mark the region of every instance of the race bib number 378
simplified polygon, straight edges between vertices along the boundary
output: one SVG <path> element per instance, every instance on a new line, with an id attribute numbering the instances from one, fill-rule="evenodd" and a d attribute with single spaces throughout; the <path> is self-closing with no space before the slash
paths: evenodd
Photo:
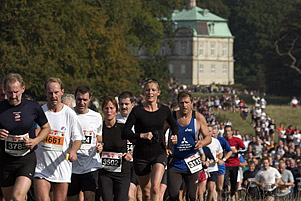
<path id="1" fill-rule="evenodd" d="M 27 134 L 21 135 L 8 135 L 7 139 L 5 141 L 5 152 L 13 156 L 23 156 L 30 152 L 30 150 L 29 149 L 25 147 L 25 142 L 24 137 L 29 138 L 28 132 Z"/>

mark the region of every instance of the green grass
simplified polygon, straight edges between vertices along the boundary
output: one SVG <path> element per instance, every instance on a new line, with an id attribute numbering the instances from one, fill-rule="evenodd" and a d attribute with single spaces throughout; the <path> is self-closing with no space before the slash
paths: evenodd
<path id="1" fill-rule="evenodd" d="M 291 97 L 283 97 L 267 95 L 265 98 L 267 102 L 268 105 L 288 105 L 290 101 Z M 209 95 L 210 96 L 213 97 L 217 96 L 221 97 L 222 95 L 222 93 L 193 93 L 191 94 L 195 97 L 199 97 L 203 99 L 207 99 Z M 241 98 L 239 99 L 243 99 L 248 105 L 254 105 L 254 100 L 253 100 L 251 95 L 237 95 Z M 235 95 L 230 95 L 233 96 Z"/>
<path id="2" fill-rule="evenodd" d="M 231 121 L 233 129 L 235 130 L 239 130 L 240 134 L 244 135 L 245 134 L 254 135 L 255 133 L 254 129 L 251 124 L 251 118 L 249 114 L 249 118 L 248 116 L 247 120 L 243 120 L 239 113 L 235 113 L 227 111 L 221 111 L 217 116 L 217 120 L 221 122 L 225 122 L 228 118 Z"/>
<path id="3" fill-rule="evenodd" d="M 289 106 L 280 106 L 270 105 L 272 106 L 267 106 L 266 111 L 266 113 L 270 115 L 271 118 L 275 120 L 276 126 L 279 126 L 280 123 L 283 123 L 285 127 L 290 126 L 288 125 L 299 126 L 297 127 L 301 128 L 301 108 L 293 108 Z"/>
<path id="4" fill-rule="evenodd" d="M 284 106 L 268 105 L 266 109 L 266 113 L 273 119 L 274 119 L 277 127 L 282 123 L 284 124 L 285 128 L 290 125 L 297 126 L 301 129 L 301 108 L 293 108 L 289 106 Z M 254 135 L 255 132 L 251 124 L 251 116 L 249 115 L 248 119 L 244 120 L 240 117 L 239 113 L 235 113 L 226 111 L 222 111 L 217 115 L 217 119 L 220 121 L 224 122 L 228 119 L 232 122 L 233 128 L 233 129 L 241 131 L 240 132 L 240 134 L 249 134 Z"/>

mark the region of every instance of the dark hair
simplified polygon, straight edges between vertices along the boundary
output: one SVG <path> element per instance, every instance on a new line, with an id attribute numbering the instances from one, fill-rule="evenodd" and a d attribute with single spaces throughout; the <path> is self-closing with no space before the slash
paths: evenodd
<path id="1" fill-rule="evenodd" d="M 228 128 L 231 128 L 231 131 L 233 131 L 233 129 L 231 125 L 226 125 L 224 128 L 225 131 L 227 127 Z"/>
<path id="2" fill-rule="evenodd" d="M 118 97 L 119 102 L 121 99 L 129 98 L 131 103 L 132 103 L 136 100 L 134 100 L 134 96 L 131 92 L 127 91 L 123 91 L 123 93 L 122 91 Z"/>
<path id="3" fill-rule="evenodd" d="M 89 97 L 91 97 L 92 93 L 91 95 L 91 91 L 89 87 L 85 85 L 81 85 L 77 87 L 74 94 L 75 98 L 77 96 L 77 92 L 78 93 L 84 94 L 89 93 Z"/>
<path id="4" fill-rule="evenodd" d="M 191 102 L 193 101 L 193 99 L 191 93 L 190 93 L 186 91 L 181 91 L 178 95 L 177 99 L 178 101 L 179 102 L 181 98 L 189 97 Z"/>
<path id="5" fill-rule="evenodd" d="M 117 102 L 115 98 L 111 96 L 107 96 L 109 97 L 105 97 L 102 103 L 102 111 L 104 107 L 110 102 L 112 102 L 112 103 L 115 107 L 117 112 L 118 110 L 118 106 Z"/>

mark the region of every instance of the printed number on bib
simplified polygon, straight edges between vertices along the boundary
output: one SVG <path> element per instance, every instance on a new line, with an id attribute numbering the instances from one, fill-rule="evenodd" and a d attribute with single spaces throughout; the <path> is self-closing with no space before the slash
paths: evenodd
<path id="1" fill-rule="evenodd" d="M 189 157 L 184 159 L 185 162 L 189 169 L 192 174 L 201 170 L 202 169 L 202 165 L 200 157 L 200 155 L 197 151 L 197 153 Z"/>
<path id="2" fill-rule="evenodd" d="M 31 151 L 27 148 L 25 146 L 25 142 L 24 137 L 29 138 L 29 134 L 27 132 L 26 134 L 20 135 L 8 135 L 5 141 L 5 152 L 9 154 L 9 155 L 16 156 L 24 156 Z"/>
<path id="3" fill-rule="evenodd" d="M 110 172 L 121 172 L 122 166 L 122 153 L 108 152 L 102 152 L 102 164 L 104 169 Z"/>
<path id="4" fill-rule="evenodd" d="M 64 138 L 65 133 L 61 131 L 53 130 L 52 129 L 47 138 L 41 142 L 41 147 L 46 150 L 61 151 L 63 150 Z"/>
<path id="5" fill-rule="evenodd" d="M 82 140 L 82 143 L 80 149 L 90 149 L 92 144 L 92 140 L 93 132 L 92 130 L 83 130 L 84 136 L 85 136 L 85 140 Z"/>

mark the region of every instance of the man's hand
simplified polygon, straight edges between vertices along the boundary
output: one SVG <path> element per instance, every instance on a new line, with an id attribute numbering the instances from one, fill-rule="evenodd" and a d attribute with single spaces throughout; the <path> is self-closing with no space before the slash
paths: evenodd
<path id="1" fill-rule="evenodd" d="M 177 144 L 177 135 L 171 135 L 171 140 L 172 144 Z"/>
<path id="2" fill-rule="evenodd" d="M 221 159 L 218 160 L 218 165 L 220 166 L 225 162 Z"/>
<path id="3" fill-rule="evenodd" d="M 153 136 L 152 132 L 148 132 L 146 133 L 140 133 L 140 138 L 145 139 L 151 140 Z"/>
<path id="4" fill-rule="evenodd" d="M 199 150 L 203 147 L 203 143 L 202 140 L 197 140 L 199 141 L 195 141 L 195 150 Z"/>
<path id="5" fill-rule="evenodd" d="M 23 138 L 25 142 L 25 147 L 29 149 L 32 149 L 39 143 L 37 139 L 35 138 L 33 139 L 26 137 Z"/>
<path id="6" fill-rule="evenodd" d="M 77 160 L 77 153 L 71 149 L 69 152 L 69 161 L 72 162 L 73 162 Z"/>
<path id="7" fill-rule="evenodd" d="M 99 142 L 96 142 L 96 149 L 97 153 L 101 153 L 103 150 L 103 143 Z"/>
<path id="8" fill-rule="evenodd" d="M 7 137 L 9 133 L 8 131 L 4 129 L 0 129 L 0 140 L 6 140 Z"/>

